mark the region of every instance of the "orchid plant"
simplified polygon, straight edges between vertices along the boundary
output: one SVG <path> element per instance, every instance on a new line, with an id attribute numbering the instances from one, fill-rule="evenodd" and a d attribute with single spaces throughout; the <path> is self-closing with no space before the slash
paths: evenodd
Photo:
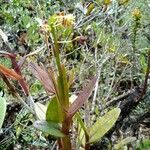
<path id="1" fill-rule="evenodd" d="M 87 150 L 89 149 L 91 144 L 99 140 L 114 124 L 119 116 L 120 112 L 120 108 L 115 108 L 107 113 L 101 118 L 96 121 L 91 127 L 87 127 L 85 123 L 83 122 L 82 117 L 78 112 L 82 106 L 88 99 L 91 94 L 94 87 L 97 81 L 97 76 L 93 77 L 89 82 L 87 86 L 82 89 L 82 91 L 72 103 L 70 103 L 69 98 L 69 89 L 71 84 L 73 80 L 73 74 L 67 74 L 67 71 L 65 67 L 65 64 L 61 63 L 60 55 L 59 44 L 57 33 L 58 27 L 66 28 L 72 26 L 74 23 L 74 17 L 70 15 L 60 14 L 51 17 L 46 25 L 45 39 L 49 38 L 48 35 L 50 35 L 52 43 L 52 49 L 54 56 L 57 68 L 57 72 L 55 72 L 51 69 L 46 70 L 43 66 L 41 67 L 33 63 L 30 63 L 30 67 L 32 72 L 37 79 L 40 80 L 43 85 L 49 94 L 53 95 L 49 103 L 45 112 L 45 116 L 40 119 L 34 123 L 35 128 L 54 136 L 58 138 L 59 149 L 68 150 L 73 149 L 72 144 L 72 138 L 73 134 L 71 131 L 73 124 L 77 124 L 79 127 L 77 131 L 76 136 L 78 136 L 80 143 L 82 147 Z M 45 107 L 41 106 L 41 103 L 39 107 L 43 108 Z"/>

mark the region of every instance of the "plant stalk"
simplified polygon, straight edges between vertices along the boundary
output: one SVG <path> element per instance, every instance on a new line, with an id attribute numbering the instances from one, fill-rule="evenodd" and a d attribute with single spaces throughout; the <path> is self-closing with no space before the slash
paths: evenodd
<path id="1" fill-rule="evenodd" d="M 66 72 L 65 67 L 64 65 L 61 65 L 59 50 L 59 47 L 56 35 L 54 26 L 51 26 L 51 31 L 54 43 L 53 52 L 54 52 L 54 56 L 55 58 L 58 71 L 58 98 L 60 102 L 62 108 L 62 112 L 64 115 L 64 119 L 65 121 L 62 122 L 62 132 L 67 135 L 63 138 L 62 137 L 58 143 L 59 145 L 59 149 L 64 150 L 71 150 L 72 148 L 71 143 L 71 139 L 69 131 L 70 129 L 70 120 L 66 120 L 65 119 L 67 115 L 67 111 L 69 107 L 69 93 L 67 80 L 67 76 Z"/>

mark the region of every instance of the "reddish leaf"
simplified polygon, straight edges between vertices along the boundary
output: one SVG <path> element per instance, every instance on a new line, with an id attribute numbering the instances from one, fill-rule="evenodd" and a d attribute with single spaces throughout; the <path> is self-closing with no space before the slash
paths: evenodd
<path id="1" fill-rule="evenodd" d="M 6 57 L 10 59 L 11 59 L 12 65 L 12 67 L 17 74 L 21 76 L 22 76 L 21 69 L 21 68 L 23 65 L 26 59 L 26 56 L 22 57 L 21 58 L 19 61 L 20 62 L 17 62 L 16 57 L 17 55 L 16 54 L 12 54 L 4 51 L 0 51 L 1 54 Z M 29 90 L 26 82 L 24 78 L 22 77 L 22 78 L 20 81 L 19 79 L 19 83 L 25 95 L 29 95 Z"/>
<path id="2" fill-rule="evenodd" d="M 2 54 L 2 56 L 9 57 L 9 58 L 12 57 L 16 57 L 16 54 L 12 54 L 8 52 L 4 51 L 0 51 L 0 54 Z"/>
<path id="3" fill-rule="evenodd" d="M 23 65 L 26 59 L 26 56 L 22 57 L 21 58 L 18 63 L 16 60 L 16 56 L 14 55 L 15 56 L 11 55 L 13 56 L 9 55 L 9 59 L 10 58 L 12 62 L 12 66 L 17 73 L 22 76 L 21 69 L 21 68 Z M 24 78 L 23 77 L 20 81 L 19 79 L 19 83 L 25 95 L 29 95 L 29 90 L 26 82 Z"/>
<path id="4" fill-rule="evenodd" d="M 83 90 L 79 95 L 77 98 L 72 104 L 69 108 L 68 111 L 67 118 L 72 118 L 74 115 L 84 103 L 89 97 L 96 83 L 97 79 L 97 77 L 94 77 L 89 83 Z"/>
<path id="5" fill-rule="evenodd" d="M 10 59 L 12 60 L 10 61 L 15 60 L 16 60 L 16 56 L 18 55 L 10 53 L 4 51 L 0 51 L 1 56 L 3 56 Z"/>
<path id="6" fill-rule="evenodd" d="M 4 74 L 6 76 L 16 80 L 20 80 L 23 78 L 12 69 L 10 69 L 0 64 L 0 73 Z"/>
<path id="7" fill-rule="evenodd" d="M 29 90 L 26 82 L 25 79 L 21 79 L 20 81 L 19 79 L 19 83 L 23 91 L 26 96 L 29 95 Z"/>
<path id="8" fill-rule="evenodd" d="M 33 74 L 43 85 L 48 92 L 50 92 L 50 94 L 55 94 L 55 90 L 54 85 L 52 80 L 49 76 L 47 72 L 39 67 L 39 66 L 33 63 L 30 63 L 30 67 Z"/>
<path id="9" fill-rule="evenodd" d="M 21 70 L 21 68 L 23 65 L 27 57 L 26 56 L 22 56 L 24 57 L 21 57 L 17 64 L 18 64 L 18 68 L 16 69 Z"/>

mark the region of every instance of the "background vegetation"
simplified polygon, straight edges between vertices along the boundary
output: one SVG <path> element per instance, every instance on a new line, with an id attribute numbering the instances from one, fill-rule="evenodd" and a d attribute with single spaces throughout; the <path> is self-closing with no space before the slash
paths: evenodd
<path id="1" fill-rule="evenodd" d="M 58 28 L 57 35 L 60 46 L 60 52 L 61 60 L 69 70 L 73 70 L 75 77 L 73 84 L 71 88 L 70 95 L 78 95 L 81 89 L 85 86 L 92 76 L 97 75 L 98 79 L 94 91 L 86 104 L 79 110 L 88 126 L 92 125 L 96 119 L 103 115 L 114 107 L 118 107 L 122 108 L 122 115 L 116 128 L 116 126 L 98 142 L 92 145 L 90 149 L 120 149 L 118 148 L 146 149 L 150 149 L 149 110 L 150 104 L 149 97 L 150 93 L 149 80 L 146 80 L 146 74 L 150 72 L 148 66 L 150 46 L 150 24 L 149 20 L 150 16 L 150 1 L 148 0 L 96 0 L 92 1 L 76 0 L 49 0 L 45 1 L 39 0 L 11 0 L 0 0 L 0 29 L 9 37 L 6 43 L 0 36 L 0 51 L 6 51 L 17 55 L 18 60 L 22 57 L 36 51 L 36 53 L 27 58 L 22 71 L 25 78 L 29 86 L 29 90 L 33 98 L 34 102 L 39 102 L 46 105 L 51 98 L 45 91 L 41 84 L 32 74 L 28 66 L 28 62 L 34 62 L 40 65 L 42 64 L 47 68 L 51 66 L 55 67 L 55 63 L 51 48 L 51 42 L 49 38 L 46 39 L 45 33 L 48 21 L 55 15 L 71 14 L 75 17 L 73 27 Z M 29 149 L 56 149 L 57 145 L 54 138 L 46 134 L 40 132 L 33 127 L 33 123 L 36 119 L 31 113 L 14 98 L 1 78 L 0 79 L 0 88 L 2 96 L 7 97 L 7 111 L 0 138 L 0 149 Z M 0 57 L 0 63 L 11 68 L 11 63 L 8 58 Z M 21 97 L 25 98 L 18 84 L 13 81 L 13 83 Z M 120 147 L 117 144 L 125 138 Z M 145 91 L 141 97 L 140 93 L 141 91 Z M 137 100 L 138 102 L 132 103 Z"/>

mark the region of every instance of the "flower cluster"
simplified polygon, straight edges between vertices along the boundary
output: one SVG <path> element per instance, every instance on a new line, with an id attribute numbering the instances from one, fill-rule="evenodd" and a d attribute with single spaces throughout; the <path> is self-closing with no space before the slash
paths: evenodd
<path id="1" fill-rule="evenodd" d="M 38 18 L 37 22 L 38 21 L 39 22 L 40 30 L 42 33 L 48 33 L 46 32 L 51 31 L 51 27 L 50 24 L 52 24 L 56 27 L 60 26 L 65 27 L 71 27 L 73 26 L 75 22 L 73 21 L 75 21 L 75 17 L 71 14 L 66 14 L 63 12 L 59 12 L 61 13 L 55 14 L 49 18 L 49 19 L 45 21 L 44 19 L 44 21 Z"/>
<path id="2" fill-rule="evenodd" d="M 73 26 L 74 25 L 75 17 L 71 14 L 67 14 L 65 15 L 63 11 L 62 13 L 60 13 L 55 16 L 56 20 L 56 24 L 59 25 L 61 25 L 65 27 Z"/>
<path id="3" fill-rule="evenodd" d="M 141 17 L 141 13 L 140 9 L 136 8 L 132 11 L 132 15 L 137 19 L 140 19 Z"/>

